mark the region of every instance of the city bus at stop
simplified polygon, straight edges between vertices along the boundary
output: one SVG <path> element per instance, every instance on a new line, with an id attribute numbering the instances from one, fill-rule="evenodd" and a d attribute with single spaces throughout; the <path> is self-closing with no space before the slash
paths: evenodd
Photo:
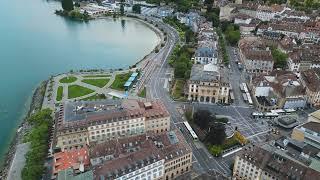
<path id="1" fill-rule="evenodd" d="M 183 122 L 189 132 L 193 139 L 193 140 L 198 141 L 198 137 L 194 131 L 193 130 L 189 123 L 186 121 Z"/>

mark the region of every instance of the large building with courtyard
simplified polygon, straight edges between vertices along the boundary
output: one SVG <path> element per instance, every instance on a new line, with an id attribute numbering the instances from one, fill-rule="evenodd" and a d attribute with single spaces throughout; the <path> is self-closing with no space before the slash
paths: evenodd
<path id="1" fill-rule="evenodd" d="M 229 94 L 230 86 L 228 77 L 223 70 L 224 69 L 219 69 L 219 67 L 210 63 L 205 65 L 197 64 L 193 65 L 191 72 L 190 79 L 188 83 L 188 100 L 193 101 L 203 102 L 210 103 L 229 103 Z"/>

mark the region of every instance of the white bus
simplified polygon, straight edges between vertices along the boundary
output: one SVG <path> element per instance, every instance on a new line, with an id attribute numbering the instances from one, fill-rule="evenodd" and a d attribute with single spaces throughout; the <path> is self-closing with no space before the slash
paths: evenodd
<path id="1" fill-rule="evenodd" d="M 249 92 L 247 87 L 246 83 L 242 83 L 243 88 L 245 93 L 248 93 Z"/>
<path id="2" fill-rule="evenodd" d="M 184 121 L 184 124 L 191 135 L 193 139 L 197 141 L 198 140 L 198 136 L 196 134 L 193 130 L 189 123 L 186 121 Z"/>
<path id="3" fill-rule="evenodd" d="M 250 94 L 247 92 L 246 94 L 249 106 L 252 106 L 253 104 L 253 102 Z"/>

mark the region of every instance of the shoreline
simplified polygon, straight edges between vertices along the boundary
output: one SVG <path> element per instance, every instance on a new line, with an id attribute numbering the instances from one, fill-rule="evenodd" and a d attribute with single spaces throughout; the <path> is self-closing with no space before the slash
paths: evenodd
<path id="1" fill-rule="evenodd" d="M 23 142 L 24 137 L 27 132 L 31 129 L 31 126 L 26 121 L 29 116 L 36 111 L 40 109 L 41 109 L 42 103 L 44 96 L 43 88 L 45 88 L 47 84 L 48 80 L 44 81 L 42 81 L 33 91 L 31 101 L 26 113 L 21 120 L 20 125 L 18 126 L 16 131 L 4 155 L 3 162 L 0 167 L 0 179 L 8 177 L 7 176 L 10 168 L 15 154 L 17 145 Z"/>
<path id="2" fill-rule="evenodd" d="M 41 109 L 45 94 L 47 85 L 49 79 L 41 82 L 33 91 L 31 101 L 26 110 L 26 113 L 22 117 L 21 121 L 17 127 L 16 132 L 15 132 L 3 158 L 3 162 L 0 165 L 0 179 L 7 178 L 12 162 L 16 152 L 17 145 L 22 143 L 24 138 L 25 134 L 29 132 L 32 127 L 26 121 L 29 116 L 36 111 Z M 123 16 L 118 19 L 131 19 L 142 23 L 152 30 L 156 34 L 159 39 L 156 46 L 152 50 L 139 60 L 134 63 L 128 67 L 129 70 L 136 66 L 136 67 L 141 66 L 140 68 L 143 68 L 143 64 L 147 61 L 148 57 L 152 55 L 157 48 L 161 48 L 161 44 L 163 43 L 164 36 L 163 32 L 152 24 L 137 16 Z M 107 19 L 111 17 L 99 17 L 95 19 Z"/>

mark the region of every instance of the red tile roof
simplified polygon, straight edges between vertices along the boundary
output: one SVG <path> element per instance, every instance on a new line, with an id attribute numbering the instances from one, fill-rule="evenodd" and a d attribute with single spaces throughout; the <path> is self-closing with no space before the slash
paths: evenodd
<path id="1" fill-rule="evenodd" d="M 90 160 L 87 148 L 82 148 L 80 149 L 73 149 L 68 151 L 60 152 L 54 154 L 54 161 L 53 172 L 54 174 L 62 170 L 69 169 L 67 168 L 79 169 L 81 163 L 82 164 L 85 166 L 87 166 L 90 164 Z"/>

